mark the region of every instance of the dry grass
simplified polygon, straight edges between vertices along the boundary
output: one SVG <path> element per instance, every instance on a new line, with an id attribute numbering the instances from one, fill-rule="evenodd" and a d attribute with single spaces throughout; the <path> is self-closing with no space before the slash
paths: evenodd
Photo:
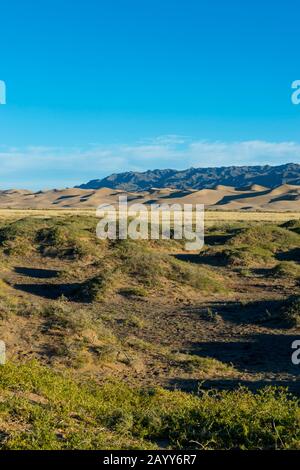
<path id="1" fill-rule="evenodd" d="M 291 220 L 300 220 L 300 212 L 256 212 L 228 211 L 207 211 L 205 215 L 206 223 L 209 225 L 217 223 L 230 222 L 261 222 L 278 223 L 285 222 Z"/>
<path id="2" fill-rule="evenodd" d="M 291 220 L 296 220 L 300 219 L 300 212 L 269 212 L 233 211 L 214 211 L 210 210 L 205 213 L 206 222 L 209 224 L 221 222 L 241 222 L 245 221 L 254 222 L 285 222 Z M 72 215 L 86 215 L 91 216 L 95 215 L 95 210 L 91 209 L 42 209 L 44 210 L 36 209 L 37 210 L 29 209 L 0 209 L 0 220 L 11 219 L 19 219 L 28 216 L 49 218 L 50 217 L 58 217 Z"/>

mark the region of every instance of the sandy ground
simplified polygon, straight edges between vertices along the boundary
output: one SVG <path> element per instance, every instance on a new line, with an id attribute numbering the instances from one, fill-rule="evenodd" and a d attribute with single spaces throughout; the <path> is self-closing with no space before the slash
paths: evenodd
<path id="1" fill-rule="evenodd" d="M 246 189 L 240 189 L 218 185 L 215 189 L 190 190 L 180 191 L 168 188 L 154 188 L 148 191 L 126 193 L 120 190 L 105 188 L 97 190 L 86 190 L 75 188 L 57 190 L 41 191 L 34 193 L 27 190 L 10 190 L 0 191 L 0 208 L 5 209 L 82 209 L 95 209 L 101 204 L 117 204 L 119 196 L 127 196 L 129 203 L 142 203 L 148 205 L 152 203 L 159 204 L 204 204 L 208 209 L 232 211 L 236 211 L 291 212 L 300 211 L 300 187 L 286 184 L 273 189 L 266 188 L 256 185 Z"/>

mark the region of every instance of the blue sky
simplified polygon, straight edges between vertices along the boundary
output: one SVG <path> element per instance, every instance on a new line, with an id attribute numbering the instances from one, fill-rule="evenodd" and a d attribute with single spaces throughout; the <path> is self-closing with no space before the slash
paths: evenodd
<path id="1" fill-rule="evenodd" d="M 7 104 L 0 107 L 0 187 L 25 187 L 34 189 L 70 186 L 115 172 L 153 168 L 253 164 L 278 164 L 290 161 L 300 162 L 300 106 L 291 105 L 291 83 L 300 77 L 299 57 L 300 5 L 296 0 L 272 4 L 268 1 L 198 0 L 31 0 L 13 0 L 1 4 L 0 54 L 0 79 L 5 80 L 7 88 Z"/>

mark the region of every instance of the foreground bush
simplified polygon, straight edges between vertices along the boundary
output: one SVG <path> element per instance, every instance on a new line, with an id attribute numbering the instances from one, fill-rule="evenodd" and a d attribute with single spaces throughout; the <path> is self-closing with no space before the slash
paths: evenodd
<path id="1" fill-rule="evenodd" d="M 271 272 L 276 277 L 283 278 L 296 279 L 294 280 L 300 279 L 300 266 L 298 263 L 291 261 L 282 261 L 275 266 Z"/>
<path id="2" fill-rule="evenodd" d="M 279 325 L 284 328 L 296 328 L 300 326 L 300 297 L 296 295 L 293 295 L 282 301 L 276 306 L 273 309 L 265 311 L 267 312 L 263 321 L 275 321 Z"/>
<path id="3" fill-rule="evenodd" d="M 289 326 L 294 327 L 299 327 L 300 325 L 300 297 L 291 300 L 283 310 L 283 315 Z"/>
<path id="4" fill-rule="evenodd" d="M 0 368 L 0 390 L 1 396 L 0 413 L 1 449 L 104 449 L 157 448 L 162 440 L 171 448 L 238 449 L 287 449 L 300 448 L 300 429 L 299 424 L 300 414 L 299 401 L 281 390 L 267 388 L 256 394 L 242 388 L 229 392 L 203 392 L 199 397 L 178 391 L 171 392 L 159 388 L 154 390 L 132 389 L 123 384 L 106 383 L 100 387 L 93 383 L 78 384 L 71 379 L 54 373 L 49 369 L 32 362 L 25 365 L 8 364 Z"/>
<path id="5" fill-rule="evenodd" d="M 273 265 L 278 255 L 291 261 L 298 261 L 298 251 L 300 243 L 300 237 L 298 233 L 272 224 L 267 225 L 260 224 L 241 228 L 232 233 L 227 241 L 221 246 L 216 245 L 209 248 L 199 255 L 205 258 L 209 257 L 217 263 L 233 267 L 249 267 Z"/>
<path id="6" fill-rule="evenodd" d="M 93 217 L 74 215 L 76 216 L 54 217 L 51 219 L 27 217 L 16 221 L 10 222 L 0 228 L 0 246 L 7 255 L 26 255 L 31 251 L 37 251 L 46 256 L 57 257 L 62 259 L 66 258 L 77 259 L 94 256 L 99 248 L 99 240 L 95 237 L 96 225 L 97 220 Z"/>

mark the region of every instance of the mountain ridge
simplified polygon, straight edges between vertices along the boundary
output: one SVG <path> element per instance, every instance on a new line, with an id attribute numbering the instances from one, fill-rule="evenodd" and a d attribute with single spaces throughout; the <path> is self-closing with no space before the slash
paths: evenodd
<path id="1" fill-rule="evenodd" d="M 189 189 L 211 189 L 218 185 L 229 186 L 240 188 L 254 185 L 265 186 L 269 188 L 274 188 L 283 184 L 300 185 L 300 164 L 294 163 L 288 163 L 283 165 L 273 166 L 267 165 L 245 166 L 230 166 L 199 168 L 189 168 L 184 170 L 166 169 L 161 169 L 148 170 L 144 172 L 136 172 L 132 171 L 120 173 L 114 173 L 102 179 L 95 179 L 75 187 L 82 189 L 100 189 L 105 187 L 112 189 L 119 189 L 127 191 L 148 191 L 153 187 L 178 189 L 182 190 Z"/>

